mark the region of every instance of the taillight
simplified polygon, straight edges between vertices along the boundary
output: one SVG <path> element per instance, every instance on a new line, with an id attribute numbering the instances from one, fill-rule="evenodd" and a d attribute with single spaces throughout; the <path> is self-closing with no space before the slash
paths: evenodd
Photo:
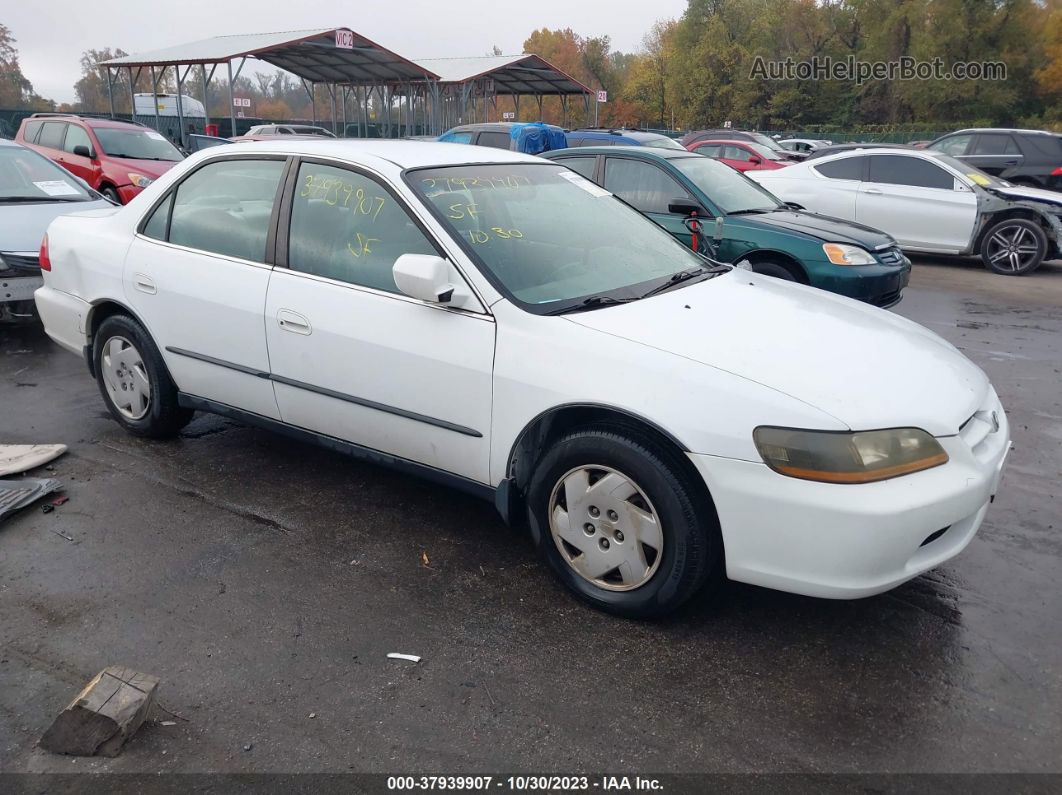
<path id="1" fill-rule="evenodd" d="M 42 271 L 51 271 L 51 264 L 48 252 L 48 241 L 46 233 L 43 238 L 39 252 L 39 265 Z"/>
<path id="2" fill-rule="evenodd" d="M 1051 172 L 1051 176 L 1062 176 L 1062 167 L 1060 167 L 1055 169 Z"/>

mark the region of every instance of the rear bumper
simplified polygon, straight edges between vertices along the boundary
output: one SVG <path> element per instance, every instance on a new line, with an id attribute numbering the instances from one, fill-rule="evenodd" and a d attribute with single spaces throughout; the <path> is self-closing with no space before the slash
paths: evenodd
<path id="1" fill-rule="evenodd" d="M 33 295 L 40 318 L 49 337 L 63 348 L 81 355 L 88 343 L 85 322 L 91 308 L 89 303 L 75 296 L 43 285 Z"/>
<path id="2" fill-rule="evenodd" d="M 0 303 L 15 302 L 33 300 L 35 291 L 43 285 L 43 278 L 39 276 L 16 276 L 11 278 L 0 277 Z"/>
<path id="3" fill-rule="evenodd" d="M 728 577 L 733 580 L 816 597 L 852 600 L 884 592 L 956 556 L 970 543 L 980 526 L 997 489 L 1010 445 L 1009 430 L 1004 416 L 999 429 L 971 448 L 961 436 L 940 438 L 950 462 L 930 470 L 877 483 L 858 485 L 823 484 L 782 476 L 760 463 L 691 454 L 713 497 L 722 529 Z"/>

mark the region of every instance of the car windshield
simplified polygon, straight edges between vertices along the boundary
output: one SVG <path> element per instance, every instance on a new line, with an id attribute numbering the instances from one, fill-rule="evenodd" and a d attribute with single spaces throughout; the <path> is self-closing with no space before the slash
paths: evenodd
<path id="1" fill-rule="evenodd" d="M 416 169 L 407 173 L 406 178 L 485 273 L 509 297 L 529 311 L 541 314 L 640 298 L 653 289 L 667 285 L 677 273 L 703 270 L 710 262 L 690 251 L 655 223 L 589 180 L 558 164 L 513 163 Z"/>
<path id="2" fill-rule="evenodd" d="M 755 132 L 749 133 L 749 134 L 755 142 L 771 150 L 784 153 L 785 151 L 776 141 L 765 135 Z"/>
<path id="3" fill-rule="evenodd" d="M 88 201 L 95 198 L 66 171 L 48 159 L 19 146 L 0 146 L 0 203 L 27 202 L 55 202 Z"/>
<path id="4" fill-rule="evenodd" d="M 945 164 L 966 177 L 968 181 L 981 187 L 1010 187 L 1011 183 L 989 174 L 950 155 L 934 152 L 933 159 Z"/>
<path id="5" fill-rule="evenodd" d="M 711 158 L 700 156 L 672 158 L 669 162 L 689 179 L 725 214 L 767 212 L 779 209 L 781 202 L 765 189 L 726 164 Z"/>
<path id="6" fill-rule="evenodd" d="M 776 160 L 781 160 L 785 159 L 777 153 L 775 149 L 756 143 L 751 142 L 746 145 L 758 155 L 765 159 Z"/>
<path id="7" fill-rule="evenodd" d="M 156 131 L 140 128 L 133 129 L 110 127 L 97 127 L 93 130 L 104 153 L 113 157 L 148 160 L 179 161 L 183 159 L 183 155 L 162 135 Z"/>
<path id="8" fill-rule="evenodd" d="M 675 149 L 684 150 L 685 148 L 676 140 L 666 136 L 661 136 L 648 139 L 643 142 L 643 146 L 658 148 Z"/>

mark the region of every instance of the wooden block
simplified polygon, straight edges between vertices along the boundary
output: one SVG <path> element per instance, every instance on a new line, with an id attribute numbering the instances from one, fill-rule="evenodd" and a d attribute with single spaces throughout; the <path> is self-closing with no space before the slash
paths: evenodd
<path id="1" fill-rule="evenodd" d="M 46 750 L 57 753 L 86 756 L 99 755 L 113 757 L 118 755 L 124 745 L 134 734 L 153 708 L 160 679 L 125 667 L 111 666 L 96 675 L 55 720 L 41 738 L 39 745 Z"/>

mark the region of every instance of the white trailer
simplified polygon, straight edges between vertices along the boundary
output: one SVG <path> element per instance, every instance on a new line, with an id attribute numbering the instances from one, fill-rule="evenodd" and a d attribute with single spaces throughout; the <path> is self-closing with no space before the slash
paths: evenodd
<path id="1" fill-rule="evenodd" d="M 181 115 L 185 118 L 206 118 L 206 113 L 202 102 L 187 95 L 181 95 Z M 135 97 L 135 112 L 137 116 L 154 116 L 156 112 L 155 101 L 156 95 L 149 93 L 137 93 Z M 158 115 L 174 117 L 178 116 L 177 95 L 159 93 L 157 97 L 157 105 Z"/>

